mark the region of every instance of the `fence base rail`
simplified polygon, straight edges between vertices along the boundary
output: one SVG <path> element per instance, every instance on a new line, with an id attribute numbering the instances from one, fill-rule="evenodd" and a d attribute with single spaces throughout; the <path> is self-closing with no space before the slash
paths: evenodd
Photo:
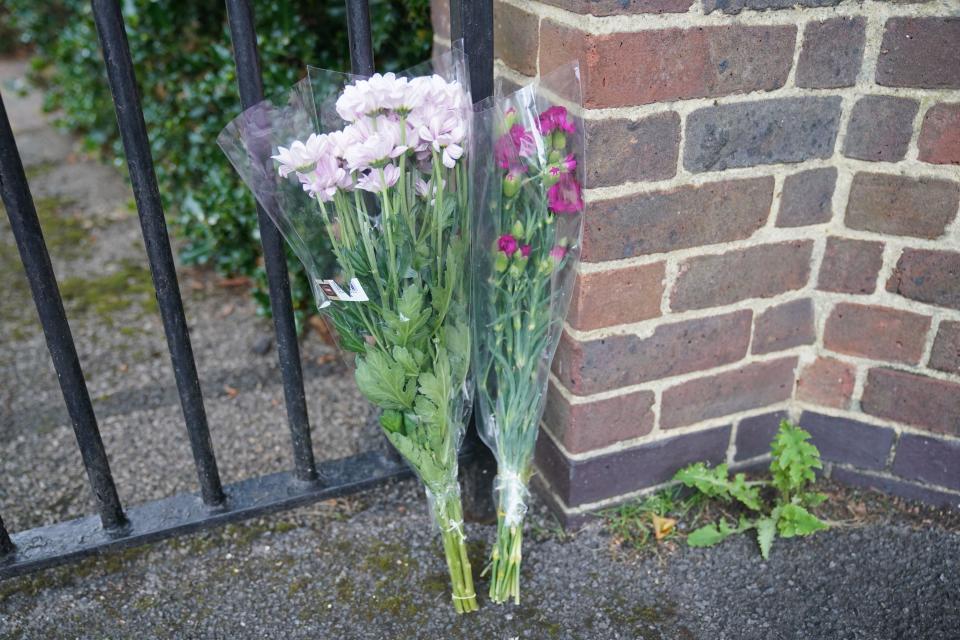
<path id="1" fill-rule="evenodd" d="M 412 476 L 412 472 L 406 464 L 384 452 L 373 451 L 318 464 L 320 480 L 309 482 L 298 480 L 294 472 L 282 472 L 244 480 L 224 487 L 226 499 L 221 505 L 213 507 L 205 505 L 198 494 L 181 494 L 131 507 L 126 510 L 127 523 L 119 529 L 105 530 L 98 516 L 89 516 L 12 534 L 13 551 L 6 555 L 0 554 L 0 580 L 67 563 L 103 552 L 119 550 L 256 517 L 358 492 L 390 480 Z M 471 455 L 468 449 L 463 451 L 461 462 Z"/>

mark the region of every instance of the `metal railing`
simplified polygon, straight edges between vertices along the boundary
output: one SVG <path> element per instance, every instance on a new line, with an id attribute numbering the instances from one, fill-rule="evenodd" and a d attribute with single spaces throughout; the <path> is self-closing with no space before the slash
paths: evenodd
<path id="1" fill-rule="evenodd" d="M 181 494 L 126 508 L 120 502 L 26 177 L 3 102 L 0 96 L 0 191 L 33 296 L 99 514 L 8 535 L 0 517 L 0 580 L 107 550 L 124 548 L 352 493 L 411 473 L 399 458 L 375 451 L 321 463 L 315 462 L 282 236 L 258 205 L 258 215 L 295 469 L 253 478 L 225 486 L 221 482 L 185 316 L 119 0 L 92 0 L 92 7 L 113 98 L 148 259 L 198 479 L 199 495 Z M 493 53 L 492 0 L 451 0 L 452 38 L 463 39 L 469 62 L 474 100 L 491 94 L 493 83 Z M 251 0 L 226 0 L 241 103 L 245 109 L 263 99 L 263 89 Z M 352 72 L 370 75 L 374 67 L 368 0 L 346 0 Z"/>

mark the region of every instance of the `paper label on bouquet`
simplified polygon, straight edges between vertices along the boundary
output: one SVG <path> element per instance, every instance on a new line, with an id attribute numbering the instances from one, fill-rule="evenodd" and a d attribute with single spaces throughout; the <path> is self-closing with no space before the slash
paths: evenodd
<path id="1" fill-rule="evenodd" d="M 361 302 L 368 301 L 369 299 L 357 278 L 352 278 L 348 285 L 349 291 L 345 291 L 337 282 L 331 279 L 327 280 L 316 280 L 317 284 L 329 300 L 356 302 Z"/>

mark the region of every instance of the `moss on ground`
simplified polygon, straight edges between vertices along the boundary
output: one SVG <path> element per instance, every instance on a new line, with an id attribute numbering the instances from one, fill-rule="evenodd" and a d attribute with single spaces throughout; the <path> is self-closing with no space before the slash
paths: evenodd
<path id="1" fill-rule="evenodd" d="M 111 322 L 114 313 L 138 305 L 144 313 L 152 313 L 158 310 L 150 273 L 146 267 L 131 260 L 121 260 L 116 271 L 95 277 L 76 276 L 63 279 L 60 284 L 61 294 L 65 304 L 71 311 L 83 313 L 90 312 L 94 313 L 107 323 Z"/>

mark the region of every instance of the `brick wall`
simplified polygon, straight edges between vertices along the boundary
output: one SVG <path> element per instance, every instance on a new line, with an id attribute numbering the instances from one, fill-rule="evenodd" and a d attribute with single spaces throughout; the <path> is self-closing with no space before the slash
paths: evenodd
<path id="1" fill-rule="evenodd" d="M 787 415 L 811 431 L 834 479 L 960 507 L 960 5 L 954 0 L 907 2 L 871 0 L 496 0 L 497 74 L 516 85 L 573 58 L 581 59 L 589 158 L 583 257 L 570 315 L 555 361 L 542 437 L 538 444 L 539 486 L 568 520 L 666 482 L 680 465 L 703 459 L 748 467 L 761 464 L 778 419 Z M 448 29 L 437 21 L 437 45 L 448 45 Z M 442 0 L 434 0 L 435 17 L 447 11 Z"/>

